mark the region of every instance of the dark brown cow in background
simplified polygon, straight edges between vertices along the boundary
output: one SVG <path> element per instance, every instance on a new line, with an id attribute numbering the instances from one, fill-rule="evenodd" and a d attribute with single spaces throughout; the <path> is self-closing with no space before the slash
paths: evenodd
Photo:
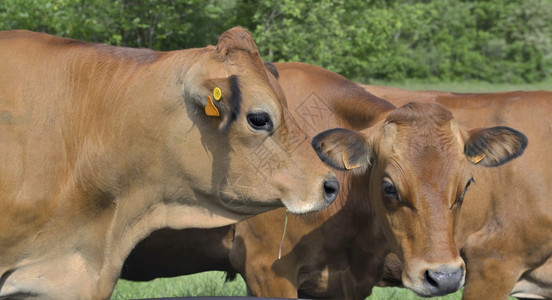
<path id="1" fill-rule="evenodd" d="M 174 277 L 208 271 L 223 271 L 228 273 L 227 278 L 234 279 L 236 272 L 230 263 L 229 256 L 234 241 L 234 225 L 208 229 L 191 228 L 178 230 L 167 228 L 160 229 L 152 233 L 149 237 L 138 243 L 124 263 L 121 274 L 121 278 L 136 281 L 147 281 L 163 277 Z"/>
<path id="2" fill-rule="evenodd" d="M 284 210 L 277 210 L 238 224 L 230 257 L 232 264 L 242 275 L 247 283 L 249 293 L 256 296 L 349 299 L 364 299 L 378 280 L 385 251 L 384 237 L 380 232 L 363 195 L 357 196 L 350 192 L 357 190 L 362 190 L 365 185 L 360 182 L 351 183 L 357 178 L 351 173 L 343 172 L 338 174 L 342 188 L 334 204 L 324 211 L 304 216 L 289 216 L 287 229 L 279 260 L 280 242 L 283 235 L 285 214 Z M 279 80 L 288 101 L 287 106 L 303 129 L 312 137 L 322 131 L 338 127 L 349 127 L 372 122 L 379 118 L 381 112 L 394 108 L 391 104 L 366 92 L 356 84 L 339 75 L 311 65 L 292 63 L 275 63 L 280 75 Z M 367 114 L 360 115 L 354 120 L 343 120 L 336 112 L 331 103 L 346 102 Z M 366 234 L 370 236 L 370 240 L 363 238 Z M 307 92 L 300 92 L 301 87 Z M 348 123 L 354 121 L 353 125 Z"/>
<path id="3" fill-rule="evenodd" d="M 359 219 L 350 219 L 348 224 L 343 220 L 336 223 L 339 213 L 335 214 L 327 224 L 315 230 L 309 224 L 325 223 L 321 213 L 316 217 L 306 216 L 300 220 L 296 221 L 290 217 L 288 230 L 282 251 L 283 256 L 282 260 L 277 260 L 277 250 L 279 246 L 279 240 L 283 225 L 283 212 L 274 211 L 238 224 L 236 242 L 246 247 L 235 247 L 233 257 L 234 263 L 245 275 L 253 294 L 276 296 L 287 292 L 291 296 L 298 288 L 305 295 L 318 296 L 341 297 L 335 295 L 339 294 L 351 298 L 358 290 L 358 294 L 369 293 L 375 280 L 370 277 L 377 277 L 381 272 L 380 266 L 370 270 L 369 263 L 381 266 L 381 253 L 386 251 L 386 246 L 379 244 L 378 239 L 382 236 L 378 232 L 377 226 L 359 226 L 367 230 L 362 232 L 355 227 Z M 346 87 L 352 87 L 348 85 L 339 85 L 346 81 L 341 77 L 334 77 L 335 86 L 331 93 L 323 93 L 325 87 L 331 84 L 324 80 L 317 80 L 316 73 L 320 72 L 322 77 L 328 79 L 335 75 L 317 68 L 299 64 L 278 64 L 281 73 L 286 74 L 284 65 L 289 65 L 289 73 L 295 69 L 300 73 L 292 75 L 291 81 L 293 85 L 301 85 L 306 80 L 311 83 L 313 94 L 319 93 L 325 96 L 320 97 L 325 100 L 328 95 L 339 99 L 339 93 L 344 103 L 353 98 Z M 330 112 L 353 110 L 354 118 L 348 120 L 349 125 L 359 127 L 358 123 L 370 122 L 372 112 L 362 117 L 362 109 L 354 105 L 336 110 L 330 110 Z M 431 275 L 428 270 L 421 277 L 427 280 L 429 275 L 429 286 L 425 292 L 422 289 L 421 294 L 428 292 L 432 293 L 431 289 L 439 289 L 431 284 L 439 284 L 438 280 L 445 276 L 445 280 L 459 274 L 454 272 L 438 272 Z M 489 204 L 488 195 L 479 191 L 486 184 L 476 183 L 467 194 L 465 203 L 473 203 L 479 194 L 484 196 L 482 202 Z M 295 110 L 290 102 L 290 109 L 296 113 L 303 107 L 306 99 L 313 97 L 312 93 L 300 100 L 291 97 L 283 75 L 281 81 L 288 96 L 288 101 L 297 101 Z M 546 105 L 546 99 L 550 99 L 550 93 L 520 93 L 517 97 L 528 98 L 519 102 L 534 101 L 530 98 L 543 98 Z M 483 104 L 489 95 L 480 94 L 480 105 L 489 107 L 505 105 L 501 102 L 493 100 Z M 488 171 L 494 173 L 493 169 L 473 168 L 483 175 L 475 177 L 476 182 L 484 181 Z M 355 182 L 354 187 L 364 186 L 364 193 L 368 194 L 366 179 L 359 176 Z M 461 99 L 457 102 L 444 103 L 456 113 L 457 109 L 462 111 Z M 481 294 L 490 294 L 494 292 L 508 294 L 510 290 L 498 289 L 494 290 L 486 288 Z M 495 170 L 511 170 L 513 164 L 519 164 L 519 159 Z M 470 112 L 474 107 L 465 109 L 466 114 L 461 116 L 460 121 L 469 120 Z M 463 214 L 470 214 L 469 209 L 478 207 L 465 204 Z M 455 256 L 454 252 L 458 252 L 457 248 L 452 240 L 451 256 Z M 463 235 L 469 235 L 469 229 L 465 226 L 461 226 Z M 361 206 L 353 205 L 352 210 L 360 211 L 367 206 Z M 460 245 L 465 237 L 457 234 L 456 239 Z M 444 286 L 445 291 L 452 290 L 459 285 L 454 283 L 454 287 Z M 316 110 L 323 111 L 325 105 L 316 104 Z M 369 220 L 373 215 L 365 213 L 363 221 Z M 347 201 L 338 201 L 343 207 L 347 208 Z M 240 257 L 243 257 L 247 255 L 245 262 L 239 263 Z M 481 126 L 493 125 L 495 123 L 486 124 L 483 118 Z M 357 234 L 357 238 L 351 239 L 342 236 L 351 236 Z M 465 186 L 458 189 L 461 196 L 464 191 Z M 355 254 L 360 254 L 361 260 L 355 260 Z M 344 189 L 346 193 L 350 193 L 348 184 Z M 436 94 L 449 95 L 453 94 L 436 92 Z M 486 113 L 487 117 L 491 118 L 494 114 Z M 331 104 L 326 103 L 325 107 L 330 108 Z M 247 279 L 248 272 L 253 279 Z M 465 184 L 472 182 L 469 177 Z M 465 95 L 455 95 L 460 99 Z M 399 239 L 397 244 L 408 241 L 403 241 Z M 460 206 L 458 201 L 454 206 Z M 349 228 L 354 233 L 348 233 Z M 436 280 L 430 277 L 436 275 Z M 389 182 L 385 182 L 386 186 L 389 186 Z M 345 224 L 340 228 L 338 224 Z M 330 243 L 333 239 L 337 243 Z M 437 221 L 433 226 L 439 225 Z M 445 236 L 450 243 L 450 238 Z M 399 250 L 403 245 L 398 245 Z M 358 95 L 355 91 L 352 95 Z M 342 154 L 341 160 L 345 159 Z M 508 185 L 506 190 L 511 189 Z M 505 123 L 509 124 L 506 118 Z M 513 156 L 517 155 L 512 151 Z M 494 186 L 501 186 L 499 183 Z M 431 246 L 431 242 L 426 246 Z M 401 251 L 396 251 L 402 255 Z M 385 220 L 381 223 L 385 224 Z M 240 226 L 243 230 L 239 230 Z M 420 234 L 424 234 L 423 230 Z M 267 250 L 271 252 L 267 254 Z"/>

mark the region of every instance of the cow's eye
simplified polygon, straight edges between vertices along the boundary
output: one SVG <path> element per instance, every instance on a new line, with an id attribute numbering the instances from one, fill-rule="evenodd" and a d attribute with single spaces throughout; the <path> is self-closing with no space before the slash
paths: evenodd
<path id="1" fill-rule="evenodd" d="M 468 189 L 468 188 L 472 182 L 475 182 L 473 178 L 473 177 L 469 179 L 461 195 L 457 198 L 453 204 L 453 208 L 456 205 L 461 205 L 463 202 L 464 197 Z"/>
<path id="2" fill-rule="evenodd" d="M 259 112 L 255 113 L 251 113 L 247 114 L 247 119 L 248 123 L 253 129 L 258 130 L 262 130 L 266 131 L 271 132 L 273 128 L 273 123 L 268 113 L 264 112 Z"/>
<path id="3" fill-rule="evenodd" d="M 383 181 L 381 186 L 384 194 L 386 197 L 399 201 L 399 197 L 396 189 L 394 185 L 391 183 L 387 181 Z"/>

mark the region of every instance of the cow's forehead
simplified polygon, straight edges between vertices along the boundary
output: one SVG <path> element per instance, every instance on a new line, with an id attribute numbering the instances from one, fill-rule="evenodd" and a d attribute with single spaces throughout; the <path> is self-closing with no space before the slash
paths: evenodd
<path id="1" fill-rule="evenodd" d="M 231 110 L 238 116 L 244 116 L 251 112 L 259 112 L 264 111 L 270 114 L 275 125 L 280 126 L 282 115 L 282 99 L 284 95 L 278 82 L 270 72 L 268 72 L 260 56 L 253 54 L 243 50 L 236 50 L 229 53 L 230 58 L 225 62 L 216 64 L 210 67 L 217 68 L 216 72 L 222 72 L 223 76 L 229 79 L 236 78 L 229 85 L 231 92 L 227 93 L 233 97 L 231 104 Z M 226 126 L 227 129 L 236 119 L 232 119 Z M 233 101 L 238 93 L 240 96 L 238 101 Z M 226 94 L 224 90 L 221 93 Z"/>
<path id="2" fill-rule="evenodd" d="M 243 92 L 247 97 L 243 100 L 247 102 L 260 100 L 274 102 L 275 106 L 280 106 L 279 97 L 283 97 L 283 92 L 279 91 L 280 87 L 273 75 L 268 72 L 260 57 L 245 53 L 239 53 L 240 61 L 240 65 L 231 65 L 230 70 L 238 75 L 242 83 L 240 86 Z M 246 68 L 245 66 L 250 66 Z"/>
<path id="3" fill-rule="evenodd" d="M 268 85 L 269 80 L 265 65 L 260 56 L 241 50 L 236 50 L 229 54 L 230 58 L 226 65 L 229 68 L 230 72 L 235 72 L 247 77 L 257 78 L 263 81 Z"/>
<path id="4" fill-rule="evenodd" d="M 452 113 L 442 105 L 437 103 L 426 103 L 412 102 L 399 107 L 393 111 L 387 116 L 386 121 L 390 123 L 405 124 L 416 124 L 420 123 L 435 124 L 436 126 L 440 126 L 450 122 L 453 118 Z"/>
<path id="5" fill-rule="evenodd" d="M 441 105 L 433 103 L 410 103 L 396 109 L 387 116 L 383 130 L 383 135 L 394 144 L 394 150 L 410 156 L 425 156 L 424 152 L 433 147 L 445 152 L 457 145 L 456 133 L 452 131 L 456 129 L 453 125 L 452 113 Z"/>
<path id="6" fill-rule="evenodd" d="M 393 145 L 394 153 L 385 157 L 380 166 L 380 181 L 390 181 L 400 192 L 402 201 L 417 209 L 425 209 L 429 206 L 434 207 L 450 207 L 457 194 L 464 186 L 470 175 L 469 169 L 465 157 L 457 155 L 459 146 L 454 137 L 450 135 L 446 140 L 451 141 L 437 145 L 422 143 L 418 140 L 410 140 L 401 145 Z M 414 132 L 410 129 L 406 135 Z M 399 130 L 397 134 L 403 133 Z"/>
<path id="7" fill-rule="evenodd" d="M 454 172 L 462 172 L 465 159 L 462 149 L 463 145 L 458 137 L 460 134 L 450 112 L 439 105 L 432 105 L 413 103 L 399 108 L 387 117 L 381 131 L 382 136 L 379 157 L 389 162 L 388 167 L 395 169 L 401 169 L 400 173 L 409 173 L 415 176 L 424 178 L 453 176 Z"/>

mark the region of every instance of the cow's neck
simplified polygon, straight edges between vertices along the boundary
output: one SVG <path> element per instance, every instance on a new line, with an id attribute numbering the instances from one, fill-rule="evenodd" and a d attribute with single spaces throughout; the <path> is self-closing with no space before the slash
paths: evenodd
<path id="1" fill-rule="evenodd" d="M 169 123 L 189 128 L 188 134 L 181 142 L 183 148 L 202 150 L 200 132 L 179 105 L 184 93 L 182 83 L 186 78 L 189 65 L 182 63 L 186 58 L 168 56 L 158 58 L 154 63 L 142 64 L 137 62 L 126 64 L 116 60 L 103 62 L 115 65 L 112 69 L 103 65 L 86 72 L 98 75 L 101 81 L 92 89 L 74 86 L 72 101 L 67 112 L 70 122 L 61 130 L 71 131 L 76 138 L 65 145 L 72 171 L 65 194 L 67 201 L 61 201 L 60 205 L 84 212 L 78 231 L 79 239 L 71 246 L 79 259 L 83 258 L 91 269 L 96 269 L 100 289 L 109 287 L 119 274 L 120 268 L 135 244 L 155 230 L 164 227 L 182 228 L 187 227 L 221 226 L 237 222 L 238 216 L 226 214 L 214 204 L 217 199 L 195 189 L 194 182 L 185 178 L 170 159 L 165 146 L 173 129 Z M 78 251 L 89 248 L 108 249 L 102 257 L 90 257 Z M 93 100 L 90 93 L 95 93 Z M 62 224 L 61 218 L 57 223 Z"/>

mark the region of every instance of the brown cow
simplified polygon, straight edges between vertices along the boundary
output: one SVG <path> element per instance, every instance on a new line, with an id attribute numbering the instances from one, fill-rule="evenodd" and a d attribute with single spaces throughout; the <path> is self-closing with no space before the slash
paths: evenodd
<path id="1" fill-rule="evenodd" d="M 297 125 L 280 104 L 283 95 L 275 79 L 265 68 L 250 34 L 242 28 L 234 28 L 222 34 L 216 47 L 166 52 L 123 48 L 83 42 L 24 31 L 0 32 L 0 43 L 0 191 L 0 298 L 17 298 L 28 297 L 72 299 L 109 297 L 124 260 L 136 243 L 158 228 L 214 227 L 231 224 L 249 217 L 285 205 L 292 213 L 303 213 L 324 208 L 334 200 L 338 188 L 336 176 L 319 161 Z"/>
<path id="2" fill-rule="evenodd" d="M 530 146 L 524 157 L 530 163 L 518 167 L 512 180 L 520 180 L 509 186 L 505 183 L 499 186 L 505 188 L 503 199 L 499 198 L 500 193 L 494 193 L 490 196 L 494 201 L 489 204 L 492 209 L 484 208 L 474 205 L 464 204 L 460 225 L 460 237 L 456 239 L 461 244 L 467 243 L 463 250 L 477 253 L 475 262 L 468 264 L 468 277 L 474 282 L 489 277 L 499 281 L 499 276 L 489 273 L 496 272 L 505 278 L 510 287 L 503 287 L 489 284 L 487 293 L 505 294 L 510 289 L 510 295 L 525 298 L 547 299 L 552 298 L 552 261 L 549 256 L 550 246 L 548 242 L 550 218 L 546 216 L 547 206 L 545 197 L 550 191 L 550 185 L 544 184 L 550 181 L 551 175 L 549 169 L 545 169 L 547 156 L 544 152 L 550 149 L 550 138 L 552 130 L 549 114 L 552 102 L 552 93 L 545 91 L 466 94 L 432 91 L 412 91 L 380 86 L 362 85 L 366 90 L 375 95 L 386 98 L 399 105 L 407 102 L 412 97 L 425 102 L 437 102 L 449 108 L 464 125 L 487 126 L 501 123 L 521 128 L 525 127 L 524 132 L 530 134 L 537 145 Z M 505 262 L 501 269 L 478 264 L 485 259 L 485 255 L 500 261 L 519 260 L 510 270 Z M 472 290 L 474 299 L 477 292 L 468 281 L 466 285 Z M 518 202 L 520 207 L 525 207 L 529 210 L 515 210 Z M 497 210 L 491 205 L 501 205 L 502 210 Z M 512 290 L 511 283 L 518 280 Z M 521 162 L 515 161 L 513 168 Z M 538 156 L 538 152 L 543 153 L 543 157 Z M 530 182 L 535 175 L 535 182 Z M 501 232 L 507 237 L 500 237 Z M 482 211 L 487 214 L 482 217 Z M 466 298 L 471 296 L 466 292 Z"/>
<path id="3" fill-rule="evenodd" d="M 383 256 L 387 250 L 377 223 L 373 222 L 372 210 L 381 211 L 384 216 L 407 212 L 413 208 L 391 201 L 376 209 L 372 204 L 365 202 L 368 194 L 382 188 L 376 184 L 375 188 L 366 184 L 373 174 L 347 177 L 343 182 L 345 189 L 336 202 L 339 208 L 318 213 L 314 216 L 290 217 L 281 259 L 277 259 L 284 218 L 283 211 L 270 212 L 238 224 L 232 258 L 234 265 L 244 274 L 251 293 L 256 295 L 297 297 L 297 289 L 300 295 L 309 297 L 362 298 L 369 294 L 371 288 L 381 275 Z M 313 125 L 327 127 L 325 122 L 312 122 L 313 111 L 305 111 L 305 107 L 310 107 L 319 112 L 324 112 L 328 115 L 318 114 L 324 119 L 338 122 L 342 115 L 355 117 L 345 119 L 351 128 L 362 127 L 362 123 L 370 123 L 375 112 L 390 108 L 372 96 L 361 96 L 356 87 L 345 79 L 322 69 L 302 64 L 276 64 L 282 76 L 280 81 L 287 95 L 290 108 L 298 118 L 305 117 L 303 129 Z M 449 234 L 438 227 L 438 223 L 426 223 L 421 225 L 437 227 L 429 237 L 438 241 L 420 239 L 426 248 L 416 249 L 416 244 L 409 240 L 413 234 L 407 231 L 403 240 L 388 224 L 403 225 L 396 221 L 390 222 L 384 219 L 382 224 L 392 238 L 394 249 L 404 260 L 415 251 L 431 251 L 424 258 L 428 260 L 439 260 L 439 249 L 429 248 L 434 244 L 446 246 L 452 271 L 447 274 L 438 268 L 434 271 L 422 268 L 421 280 L 414 283 L 407 272 L 405 283 L 423 295 L 447 293 L 459 287 L 464 278 L 463 263 L 454 244 L 452 228 Z M 491 182 L 496 173 L 509 172 L 519 161 L 495 169 L 474 167 L 462 157 L 454 162 L 465 167 L 459 170 L 473 170 L 476 183 L 466 197 L 465 212 L 474 207 L 471 203 L 481 195 L 484 203 L 492 201 L 481 190 L 490 183 L 501 188 L 501 183 Z M 523 149 L 523 137 L 510 129 L 496 128 L 485 132 L 499 132 L 498 137 L 512 142 L 516 149 L 505 157 L 512 158 Z M 460 104 L 462 97 L 471 95 L 457 95 L 459 100 L 446 103 L 453 111 L 464 110 Z M 521 97 L 534 98 L 550 98 L 550 93 L 522 93 Z M 362 110 L 362 104 L 355 105 L 355 99 L 379 104 L 369 110 Z M 447 117 L 451 116 L 442 107 L 433 105 L 426 108 Z M 292 94 L 296 86 L 311 87 L 305 95 Z M 452 140 L 451 145 L 456 147 L 468 134 L 464 132 Z M 472 181 L 470 176 L 456 191 L 459 197 L 464 191 L 465 185 Z M 460 117 L 468 120 L 475 108 L 468 108 Z M 410 200 L 415 197 L 402 195 L 411 206 L 423 205 L 423 201 L 413 204 Z M 502 104 L 491 99 L 486 105 L 491 109 Z M 411 216 L 410 223 L 414 226 L 419 221 Z M 451 216 L 438 213 L 434 218 Z M 419 233 L 419 237 L 424 237 L 424 226 Z M 483 101 L 490 95 L 480 94 Z M 479 126 L 494 125 L 483 122 Z M 460 203 L 453 205 L 456 212 Z M 451 174 L 457 169 L 445 170 Z M 439 209 L 437 205 L 428 209 Z M 423 261 L 417 266 L 429 263 Z M 384 183 L 389 189 L 389 181 Z M 443 261 L 448 257 L 440 256 Z M 461 128 L 455 125 L 459 133 Z M 315 103 L 321 99 L 323 103 Z M 435 94 L 452 95 L 448 93 Z M 488 163 L 483 160 L 478 163 Z"/>
<path id="4" fill-rule="evenodd" d="M 452 109 L 462 124 L 469 126 L 487 126 L 497 124 L 513 125 L 529 134 L 529 139 L 535 142 L 521 159 L 497 169 L 475 169 L 473 173 L 476 184 L 473 191 L 467 193 L 460 224 L 456 240 L 468 262 L 468 275 L 464 297 L 468 299 L 484 296 L 494 299 L 505 298 L 513 288 L 515 292 L 521 291 L 521 284 L 528 288 L 527 282 L 532 280 L 532 286 L 550 287 L 549 264 L 544 264 L 549 258 L 550 246 L 549 242 L 550 232 L 548 224 L 550 218 L 548 214 L 549 206 L 545 198 L 549 192 L 550 172 L 546 167 L 546 153 L 550 151 L 551 124 L 547 116 L 551 106 L 551 94 L 547 92 L 512 92 L 508 93 L 454 95 L 449 97 L 436 97 L 435 102 L 441 103 Z M 443 221 L 439 227 L 446 228 L 447 223 Z M 513 286 L 520 277 L 522 281 L 515 287 Z M 521 211 L 518 207 L 525 207 Z M 484 182 L 483 186 L 477 183 Z"/>

